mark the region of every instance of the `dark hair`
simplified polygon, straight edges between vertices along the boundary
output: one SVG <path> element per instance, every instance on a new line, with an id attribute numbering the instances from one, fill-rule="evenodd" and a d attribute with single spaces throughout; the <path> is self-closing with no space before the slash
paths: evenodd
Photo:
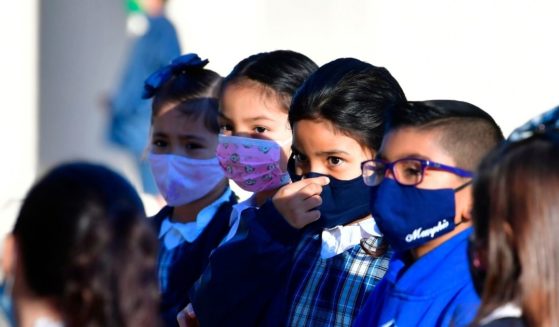
<path id="1" fill-rule="evenodd" d="M 51 171 L 34 185 L 25 198 L 13 231 L 24 273 L 23 277 L 31 292 L 37 297 L 53 299 L 61 310 L 66 326 L 157 326 L 158 294 L 155 269 L 157 245 L 155 236 L 147 224 L 141 200 L 131 185 L 123 178 L 114 172 L 102 166 L 85 163 L 71 163 L 59 166 Z"/>
<path id="2" fill-rule="evenodd" d="M 353 137 L 361 144 L 375 151 L 379 149 L 382 140 L 384 128 L 384 119 L 387 109 L 406 100 L 404 93 L 398 83 L 385 68 L 375 66 L 353 58 L 341 58 L 333 61 L 321 67 L 306 80 L 294 97 L 289 114 L 289 121 L 291 125 L 301 120 L 318 120 L 323 119 L 332 123 L 337 129 Z"/>
<path id="3" fill-rule="evenodd" d="M 293 95 L 310 74 L 315 71 L 318 67 L 313 61 L 303 54 L 288 50 L 275 50 L 277 51 L 259 53 L 248 57 L 239 62 L 228 76 L 224 79 L 221 89 L 221 93 L 229 85 L 250 81 L 255 82 L 264 87 L 275 92 L 284 106 L 285 110 L 288 112 Z"/>
<path id="4" fill-rule="evenodd" d="M 521 307 L 523 320 L 530 326 L 555 326 L 559 320 L 559 233 L 559 142 L 553 142 L 543 136 L 536 136 L 520 142 L 502 145 L 498 150 L 492 152 L 482 161 L 474 182 L 473 195 L 473 219 L 475 242 L 486 256 L 485 279 L 483 283 L 482 302 L 476 319 L 477 323 L 499 306 L 509 303 L 515 303 Z"/>
<path id="5" fill-rule="evenodd" d="M 490 115 L 478 107 L 466 102 L 451 100 L 432 100 L 428 101 L 409 102 L 397 107 L 390 112 L 387 127 L 387 132 L 400 128 L 411 127 L 426 131 L 435 130 L 440 132 L 438 141 L 441 146 L 455 161 L 458 166 L 464 169 L 474 170 L 485 155 L 499 143 L 503 140 L 502 131 Z"/>
<path id="6" fill-rule="evenodd" d="M 186 115 L 196 118 L 202 115 L 205 127 L 212 132 L 219 133 L 219 128 L 217 120 L 218 114 L 218 99 L 219 89 L 222 81 L 222 77 L 214 71 L 195 66 L 193 67 L 186 67 L 178 71 L 174 72 L 167 82 L 159 89 L 155 93 L 152 105 L 152 120 L 165 105 L 174 105 L 177 110 Z"/>

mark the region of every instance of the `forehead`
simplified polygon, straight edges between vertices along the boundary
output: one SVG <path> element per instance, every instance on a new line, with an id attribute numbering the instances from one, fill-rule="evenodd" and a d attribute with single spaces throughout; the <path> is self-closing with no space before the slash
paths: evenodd
<path id="1" fill-rule="evenodd" d="M 255 82 L 247 81 L 228 85 L 223 92 L 220 105 L 220 115 L 232 120 L 239 121 L 248 120 L 255 117 L 259 117 L 263 116 L 272 119 L 287 119 L 287 108 L 284 107 L 279 97 L 270 89 Z"/>
<path id="2" fill-rule="evenodd" d="M 341 149 L 345 151 L 357 150 L 362 149 L 361 144 L 354 139 L 335 128 L 331 122 L 324 120 L 302 120 L 295 123 L 293 127 L 294 139 L 294 144 L 298 150 L 302 151 L 310 155 L 313 152 L 327 151 L 333 149 Z"/>
<path id="3" fill-rule="evenodd" d="M 182 112 L 176 107 L 171 108 L 165 108 L 165 110 L 161 110 L 153 119 L 153 128 L 155 132 L 173 133 L 204 134 L 217 134 L 207 129 L 203 114 L 186 114 Z"/>
<path id="4" fill-rule="evenodd" d="M 446 150 L 442 146 L 440 142 L 442 134 L 439 130 L 423 130 L 412 127 L 406 127 L 393 130 L 387 133 L 384 137 L 379 153 L 380 157 L 391 162 L 402 158 L 413 157 L 425 159 L 453 166 L 455 162 Z"/>

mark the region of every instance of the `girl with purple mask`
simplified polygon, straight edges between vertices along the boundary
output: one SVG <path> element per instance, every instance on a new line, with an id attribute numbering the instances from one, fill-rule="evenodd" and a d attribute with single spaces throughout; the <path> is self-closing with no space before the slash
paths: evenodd
<path id="1" fill-rule="evenodd" d="M 174 59 L 171 64 L 153 73 L 145 82 L 144 98 L 153 98 L 152 111 L 151 138 L 148 159 L 158 187 L 167 204 L 151 221 L 160 241 L 160 251 L 158 263 L 158 271 L 160 290 L 162 298 L 161 313 L 166 326 L 177 326 L 176 318 L 177 312 L 190 302 L 187 292 L 206 266 L 210 252 L 217 247 L 229 229 L 229 217 L 237 198 L 232 191 L 215 155 L 218 139 L 219 128 L 217 122 L 218 104 L 217 97 L 222 78 L 216 72 L 203 68 L 209 60 L 202 60 L 195 54 L 187 54 Z"/>

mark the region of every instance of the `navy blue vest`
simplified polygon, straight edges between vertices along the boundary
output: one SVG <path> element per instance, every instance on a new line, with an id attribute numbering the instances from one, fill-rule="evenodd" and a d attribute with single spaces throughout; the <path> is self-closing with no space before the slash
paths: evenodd
<path id="1" fill-rule="evenodd" d="M 194 283 L 201 275 L 208 263 L 208 258 L 210 254 L 220 243 L 226 235 L 229 230 L 229 224 L 232 206 L 237 203 L 237 198 L 233 192 L 229 200 L 221 205 L 212 219 L 195 241 L 191 243 L 185 242 L 180 245 L 173 251 L 178 251 L 174 256 L 175 260 L 172 264 L 168 272 L 168 285 L 167 289 L 161 296 L 161 312 L 165 326 L 178 326 L 176 318 L 177 313 L 185 307 L 190 301 L 188 294 L 190 289 Z M 164 218 L 170 217 L 173 211 L 173 207 L 166 206 L 160 212 L 150 219 L 153 227 L 158 235 Z"/>

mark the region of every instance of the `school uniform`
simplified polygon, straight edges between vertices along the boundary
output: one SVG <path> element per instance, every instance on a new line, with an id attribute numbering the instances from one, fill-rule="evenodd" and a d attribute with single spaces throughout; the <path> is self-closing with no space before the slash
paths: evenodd
<path id="1" fill-rule="evenodd" d="M 374 237 L 375 246 L 379 246 L 382 240 L 381 235 L 374 231 L 374 221 L 371 217 L 353 226 L 338 226 L 332 229 L 325 230 L 318 234 L 314 233 L 306 235 L 301 242 L 296 253 L 288 286 L 288 293 L 287 297 L 288 309 L 286 326 L 351 326 L 355 318 L 371 292 L 383 277 L 387 270 L 391 253 L 387 253 L 379 258 L 373 258 L 364 251 L 360 244 L 361 238 Z M 346 233 L 348 228 L 358 232 L 352 240 L 348 240 L 350 233 Z"/>
<path id="2" fill-rule="evenodd" d="M 327 258 L 322 258 L 322 244 L 321 231 L 310 228 L 299 230 L 290 226 L 277 211 L 269 200 L 258 210 L 254 208 L 243 211 L 237 233 L 211 255 L 206 271 L 192 289 L 191 296 L 193 307 L 202 326 L 349 326 L 370 292 L 383 276 L 388 264 L 388 255 L 375 260 L 364 253 L 358 244 L 351 244 Z"/>
<path id="3" fill-rule="evenodd" d="M 472 231 L 470 227 L 450 239 L 412 263 L 407 252 L 396 253 L 390 263 L 390 267 L 384 278 L 374 290 L 357 318 L 355 326 L 467 326 L 473 320 L 480 301 L 472 282 L 468 265 L 467 251 L 468 237 Z"/>
<path id="4" fill-rule="evenodd" d="M 190 301 L 188 293 L 193 284 L 200 276 L 207 264 L 209 255 L 220 243 L 229 230 L 229 220 L 233 206 L 236 202 L 236 195 L 228 188 L 221 197 L 205 208 L 198 215 L 196 221 L 188 223 L 180 223 L 172 222 L 170 218 L 174 208 L 167 206 L 151 219 L 151 224 L 160 237 L 160 251 L 158 261 L 158 275 L 160 283 L 161 301 L 161 311 L 165 326 L 178 326 L 176 318 L 177 313 L 185 307 Z"/>

